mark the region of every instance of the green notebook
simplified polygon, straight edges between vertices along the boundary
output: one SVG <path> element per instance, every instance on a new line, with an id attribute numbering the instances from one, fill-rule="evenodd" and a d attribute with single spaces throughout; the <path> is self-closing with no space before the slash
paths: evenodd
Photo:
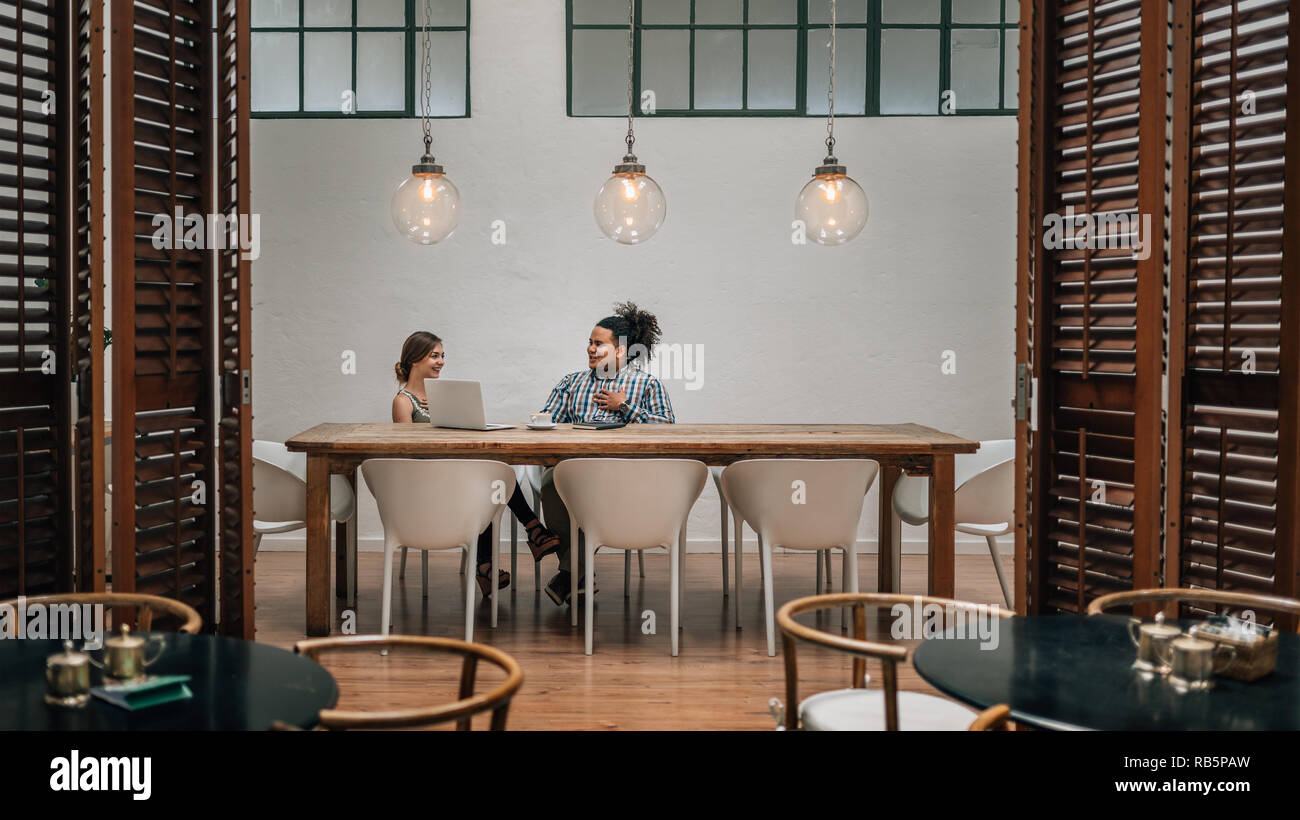
<path id="1" fill-rule="evenodd" d="M 192 692 L 186 684 L 191 678 L 187 675 L 168 675 L 164 676 L 151 676 L 139 682 L 109 684 L 91 689 L 93 695 L 121 708 L 133 711 L 139 709 L 192 698 Z"/>

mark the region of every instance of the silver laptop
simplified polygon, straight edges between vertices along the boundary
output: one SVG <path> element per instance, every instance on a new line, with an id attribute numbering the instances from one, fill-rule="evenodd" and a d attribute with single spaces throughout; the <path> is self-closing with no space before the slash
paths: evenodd
<path id="1" fill-rule="evenodd" d="M 431 424 L 436 427 L 477 430 L 489 430 L 512 429 L 515 425 L 486 423 L 480 382 L 476 381 L 443 379 L 425 379 L 426 394 Z"/>

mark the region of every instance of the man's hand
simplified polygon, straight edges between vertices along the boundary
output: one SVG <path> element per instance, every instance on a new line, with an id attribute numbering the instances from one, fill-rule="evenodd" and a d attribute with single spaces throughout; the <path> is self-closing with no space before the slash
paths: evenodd
<path id="1" fill-rule="evenodd" d="M 596 392 L 594 397 L 597 404 L 600 408 L 608 412 L 617 412 L 619 407 L 626 401 L 627 395 L 625 392 L 612 391 L 601 389 Z"/>

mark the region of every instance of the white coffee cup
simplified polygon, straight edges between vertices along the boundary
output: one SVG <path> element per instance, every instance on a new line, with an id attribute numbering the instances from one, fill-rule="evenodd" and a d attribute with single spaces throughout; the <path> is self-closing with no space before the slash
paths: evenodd
<path id="1" fill-rule="evenodd" d="M 535 413 L 531 413 L 529 417 L 531 424 L 538 425 L 548 425 L 552 424 L 552 415 L 548 412 L 537 412 Z"/>

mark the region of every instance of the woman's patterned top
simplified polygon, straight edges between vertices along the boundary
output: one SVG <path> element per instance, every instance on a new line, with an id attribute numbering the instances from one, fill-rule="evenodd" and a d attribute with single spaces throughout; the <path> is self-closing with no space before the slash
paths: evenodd
<path id="1" fill-rule="evenodd" d="M 404 395 L 411 401 L 412 407 L 412 422 L 421 422 L 426 423 L 430 422 L 430 416 L 428 412 L 427 403 L 420 400 L 413 394 L 404 388 L 399 390 L 399 395 Z"/>

